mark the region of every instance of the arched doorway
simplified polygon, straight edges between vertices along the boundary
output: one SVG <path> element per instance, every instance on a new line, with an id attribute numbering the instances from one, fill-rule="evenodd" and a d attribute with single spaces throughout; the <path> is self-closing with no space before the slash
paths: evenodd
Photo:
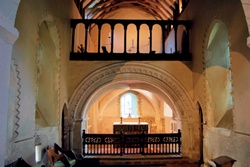
<path id="1" fill-rule="evenodd" d="M 199 114 L 200 129 L 200 162 L 199 160 L 200 164 L 204 164 L 203 148 L 203 137 L 204 139 L 203 132 L 203 125 L 207 123 L 203 121 L 203 113 L 202 108 L 198 102 Z"/>

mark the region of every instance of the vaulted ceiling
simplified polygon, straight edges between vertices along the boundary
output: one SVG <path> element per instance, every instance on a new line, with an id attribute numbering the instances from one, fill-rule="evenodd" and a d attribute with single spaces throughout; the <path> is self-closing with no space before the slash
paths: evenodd
<path id="1" fill-rule="evenodd" d="M 100 19 L 104 18 L 112 12 L 116 11 L 122 8 L 134 8 L 137 10 L 141 10 L 145 12 L 146 12 L 154 17 L 158 20 L 164 20 L 173 19 L 173 14 L 174 16 L 173 10 L 180 7 L 177 5 L 179 0 L 75 0 L 76 4 L 78 7 L 80 13 L 84 19 Z"/>

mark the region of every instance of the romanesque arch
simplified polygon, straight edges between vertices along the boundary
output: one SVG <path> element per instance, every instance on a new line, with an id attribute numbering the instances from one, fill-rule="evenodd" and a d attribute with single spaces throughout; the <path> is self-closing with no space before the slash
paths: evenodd
<path id="1" fill-rule="evenodd" d="M 61 65 L 62 61 L 61 56 L 61 40 L 59 34 L 59 29 L 56 21 L 52 14 L 48 13 L 44 13 L 41 17 L 39 21 L 38 38 L 39 36 L 37 43 L 37 57 L 36 66 L 37 72 L 35 77 L 36 81 L 36 97 L 36 102 L 38 102 L 39 94 L 39 90 L 43 86 L 43 93 L 47 89 L 48 83 L 45 85 L 40 84 L 41 75 L 48 75 L 48 69 L 46 74 L 44 71 L 47 62 L 46 57 L 51 57 L 54 59 L 48 61 L 50 61 L 55 66 L 54 69 L 49 69 L 55 71 L 55 75 L 53 76 L 53 80 L 49 82 L 53 83 L 53 89 L 55 90 L 55 94 L 53 95 L 56 100 L 55 103 L 56 103 L 55 110 L 57 119 L 55 120 L 54 124 L 59 126 L 61 123 L 61 110 L 63 107 L 63 101 L 61 101 L 60 94 L 61 82 L 60 77 L 61 79 Z M 46 33 L 49 34 L 45 39 L 45 41 L 42 41 L 42 36 L 41 32 L 43 27 L 48 27 L 48 29 Z M 47 49 L 43 46 L 47 43 L 49 43 L 49 40 L 51 46 L 53 45 L 48 52 L 53 55 L 47 56 L 45 56 L 49 54 L 45 51 L 49 49 Z M 44 78 L 44 80 L 48 80 L 48 78 Z"/>
<path id="2" fill-rule="evenodd" d="M 93 102 L 103 93 L 111 89 L 115 89 L 115 85 L 116 86 L 123 82 L 130 81 L 136 82 L 142 84 L 150 89 L 150 91 L 156 92 L 162 96 L 166 101 L 171 100 L 177 110 L 182 123 L 182 133 L 185 139 L 183 142 L 183 153 L 190 157 L 191 156 L 195 156 L 199 151 L 195 144 L 199 140 L 196 134 L 198 132 L 196 131 L 198 120 L 198 116 L 195 111 L 193 103 L 188 93 L 181 84 L 180 82 L 167 72 L 154 66 L 148 64 L 131 62 L 125 64 L 123 63 L 117 63 L 106 66 L 97 70 L 83 80 L 75 91 L 70 101 L 69 106 L 69 111 L 74 125 L 73 128 L 71 145 L 76 152 L 80 154 L 81 150 L 80 145 L 81 147 L 81 130 L 86 127 L 87 118 L 85 118 L 86 113 Z"/>

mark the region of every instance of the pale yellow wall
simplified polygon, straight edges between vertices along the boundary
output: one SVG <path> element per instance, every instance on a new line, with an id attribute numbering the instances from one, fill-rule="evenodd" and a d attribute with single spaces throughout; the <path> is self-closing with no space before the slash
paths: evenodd
<path id="1" fill-rule="evenodd" d="M 142 63 L 142 66 L 148 66 L 155 67 L 155 74 L 148 74 L 151 75 L 156 75 L 156 77 L 163 77 L 162 79 L 169 76 L 160 76 L 161 72 L 166 72 L 171 77 L 173 77 L 171 82 L 167 82 L 163 84 L 157 85 L 158 81 L 144 80 L 144 73 L 139 77 L 133 75 L 128 72 L 126 76 L 128 80 L 141 80 L 146 82 L 142 89 L 147 90 L 150 85 L 154 85 L 156 87 L 162 87 L 157 90 L 163 94 L 160 96 L 166 96 L 168 100 L 173 106 L 178 104 L 180 108 L 176 108 L 176 115 L 179 119 L 181 115 L 185 115 L 184 122 L 180 118 L 177 126 L 181 129 L 183 124 L 184 130 L 183 136 L 189 136 L 189 139 L 184 142 L 183 146 L 185 154 L 193 158 L 194 155 L 196 160 L 198 156 L 197 147 L 193 147 L 198 140 L 199 137 L 197 129 L 199 128 L 197 120 L 198 117 L 192 117 L 192 120 L 188 120 L 186 117 L 190 117 L 195 112 L 192 103 L 193 92 L 192 88 L 193 84 L 193 79 L 191 69 L 191 62 L 167 61 L 147 61 Z M 77 120 L 83 118 L 82 122 L 75 125 L 80 128 L 75 131 L 74 141 L 78 140 L 80 144 L 79 134 L 78 130 L 84 128 L 86 124 L 90 125 L 90 115 L 88 121 L 84 118 L 89 109 L 90 105 L 98 100 L 97 93 L 102 92 L 109 91 L 106 85 L 113 84 L 113 80 L 119 80 L 120 75 L 113 76 L 113 72 L 111 68 L 111 72 L 107 71 L 107 74 L 100 75 L 95 71 L 103 72 L 98 70 L 106 67 L 109 65 L 117 63 L 119 61 L 70 61 L 69 88 L 69 93 L 73 103 L 78 99 L 78 93 L 80 93 L 82 97 L 79 102 L 79 106 L 72 105 L 75 116 Z M 159 121 L 163 124 L 167 121 L 158 113 L 150 112 L 156 110 L 157 103 L 154 101 L 151 106 L 146 103 L 142 106 L 142 110 L 146 110 L 150 109 L 152 111 L 143 113 L 147 116 L 144 121 L 148 122 L 153 126 L 149 128 L 154 132 L 169 130 L 157 126 Z M 121 15 L 112 15 L 112 18 L 126 17 L 128 19 L 155 19 L 140 11 L 129 9 L 124 10 L 119 10 Z M 171 100 L 171 96 L 176 96 L 174 95 L 181 96 L 177 98 L 188 98 L 184 103 L 175 98 Z M 129 71 L 130 67 L 130 63 L 124 62 L 122 69 L 123 68 Z M 95 83 L 97 80 L 105 78 L 107 75 L 107 80 L 102 83 Z M 73 146 L 76 151 L 78 152 L 82 151 L 78 147 L 78 143 Z M 109 128 L 113 121 L 110 117 L 108 121 Z M 99 128 L 95 128 L 92 126 L 88 130 L 96 130 Z M 101 126 L 103 130 L 108 128 L 103 128 L 106 123 L 102 123 Z M 175 94 L 169 95 L 167 89 Z M 141 87 L 143 84 L 138 83 L 136 87 Z M 98 38 L 93 35 L 92 36 L 93 41 Z M 159 43 L 155 42 L 156 45 L 162 42 L 160 37 Z M 185 108 L 191 108 L 188 112 Z M 184 91 L 177 91 L 177 89 L 181 89 Z M 83 98 L 85 102 L 80 102 Z M 96 77 L 92 76 L 95 72 Z M 194 135 L 191 139 L 190 134 Z M 96 103 L 95 107 L 100 105 Z M 183 109 L 180 106 L 184 104 Z M 125 77 L 123 82 L 126 83 Z M 105 130 L 109 132 L 113 130 Z M 145 73 L 145 78 L 148 76 Z M 168 126 L 171 126 L 170 121 Z M 134 63 L 140 63 L 139 61 Z M 116 88 L 110 88 L 111 90 Z M 79 92 L 73 92 L 77 90 Z M 152 91 L 154 88 L 151 88 Z"/>
<path id="2" fill-rule="evenodd" d="M 177 78 L 182 84 L 188 92 L 191 97 L 193 96 L 192 87 L 193 83 L 192 76 L 193 75 L 190 69 L 192 64 L 188 62 L 170 61 L 172 62 L 164 61 L 146 61 L 146 62 L 162 69 L 168 72 Z M 97 69 L 109 64 L 115 63 L 117 61 L 95 61 L 87 62 L 72 61 L 70 62 L 69 89 L 70 96 L 82 80 L 89 74 Z M 151 16 L 145 13 L 138 10 L 135 10 L 131 9 L 120 9 L 119 14 L 115 13 L 108 18 L 110 19 L 147 19 L 156 19 Z M 155 49 L 158 53 L 161 52 L 161 32 L 159 26 L 154 26 L 152 33 L 153 35 L 153 50 Z M 114 52 L 120 52 L 123 45 L 123 31 L 120 25 L 115 30 L 115 41 Z M 134 39 L 134 44 L 135 48 L 131 52 L 136 52 L 136 35 L 135 30 L 135 26 L 129 25 L 132 26 L 128 28 L 127 37 L 128 37 L 127 42 L 127 46 L 126 51 L 132 46 L 132 39 Z M 104 25 L 101 36 L 101 44 L 106 46 L 108 51 L 110 51 L 110 45 L 105 45 L 109 43 L 109 38 L 110 26 Z M 90 34 L 90 37 L 92 42 L 91 46 L 95 48 L 95 53 L 97 50 L 97 29 L 95 25 Z M 140 31 L 142 39 L 142 45 L 147 45 L 148 41 L 148 31 L 144 24 Z M 148 50 L 147 46 L 139 48 L 144 52 Z M 84 32 L 78 32 L 83 36 L 84 36 Z M 121 35 L 122 40 L 117 38 Z M 76 40 L 79 41 L 79 39 Z"/>
<path id="3" fill-rule="evenodd" d="M 192 64 L 188 63 L 185 65 L 180 62 L 150 62 L 150 63 L 170 72 L 181 82 L 195 102 L 197 101 L 201 104 L 204 115 L 204 119 L 208 124 L 204 126 L 204 145 L 205 160 L 216 157 L 220 155 L 227 155 L 237 159 L 235 167 L 250 166 L 248 149 L 249 141 L 249 123 L 247 115 L 249 115 L 248 109 L 249 89 L 249 63 L 247 55 L 249 55 L 249 50 L 246 46 L 248 34 L 246 22 L 246 18 L 242 10 L 240 1 L 232 0 L 219 0 L 207 0 L 205 1 L 191 0 L 188 7 L 185 11 L 182 19 L 188 19 L 192 20 L 191 36 L 191 52 L 193 56 Z M 37 49 L 37 41 L 39 29 L 39 23 L 48 15 L 52 15 L 58 25 L 58 32 L 60 39 L 60 50 L 58 51 L 63 59 L 61 66 L 66 68 L 61 68 L 60 83 L 60 90 L 58 111 L 62 110 L 62 104 L 67 98 L 67 90 L 70 97 L 77 86 L 82 80 L 85 77 L 96 69 L 112 62 L 88 62 L 84 63 L 80 62 L 70 62 L 70 73 L 67 72 L 67 62 L 69 54 L 71 37 L 69 33 L 69 13 L 64 12 L 71 8 L 66 1 L 21 1 L 17 15 L 15 27 L 19 30 L 20 36 L 13 49 L 13 59 L 12 69 L 17 70 L 21 79 L 21 111 L 19 124 L 20 126 L 19 131 L 23 132 L 14 140 L 25 139 L 18 143 L 8 145 L 14 147 L 8 147 L 9 151 L 6 160 L 12 160 L 16 159 L 22 155 L 25 160 L 33 165 L 34 158 L 33 151 L 34 135 L 35 93 L 35 65 Z M 213 111 L 208 110 L 206 102 L 209 97 L 205 96 L 207 92 L 204 90 L 206 83 L 204 80 L 204 64 L 203 59 L 205 52 L 206 41 L 209 33 L 209 28 L 214 19 L 218 19 L 223 21 L 227 27 L 229 34 L 233 79 L 234 111 L 234 130 L 220 129 L 211 126 L 211 114 Z M 58 130 L 57 126 L 52 128 L 46 128 L 40 131 L 42 139 L 43 145 L 60 140 L 57 138 Z M 12 71 L 10 82 L 15 84 L 12 89 L 17 89 L 17 80 L 15 81 L 16 74 Z M 133 18 L 145 18 L 145 13 L 139 13 Z M 122 16 L 126 18 L 127 14 L 124 9 Z M 43 136 L 50 136 L 47 141 Z M 80 16 L 75 12 L 74 18 Z M 193 73 L 188 69 L 192 66 Z M 15 68 L 14 64 L 18 64 L 17 69 Z M 67 81 L 69 81 L 70 85 L 66 85 Z M 7 120 L 12 124 L 13 120 Z M 11 105 L 16 102 L 10 101 Z M 69 73 L 68 78 L 65 74 Z M 152 18 L 147 16 L 148 20 Z M 25 152 L 23 151 L 25 145 Z M 8 139 L 6 140 L 14 142 Z"/>
<path id="4" fill-rule="evenodd" d="M 93 104 L 88 112 L 88 126 L 87 133 L 113 133 L 113 123 L 115 122 L 119 122 L 121 121 L 120 116 L 121 118 L 120 111 L 120 97 L 119 95 L 114 98 L 110 101 L 109 100 L 109 94 L 108 94 L 104 96 L 102 101 L 98 100 Z M 141 123 L 142 122 L 147 122 L 149 125 L 149 129 L 150 133 L 171 133 L 171 122 L 175 122 L 174 121 L 173 119 L 168 117 L 164 117 L 163 110 L 163 102 L 158 100 L 154 100 L 156 101 L 146 99 L 144 95 L 137 94 L 137 96 L 140 100 L 140 104 L 138 109 Z M 124 118 L 123 117 L 122 122 L 139 122 L 139 118 Z M 159 108 L 154 108 L 151 103 L 159 103 Z M 105 103 L 105 107 L 101 108 L 100 107 L 100 103 Z"/>
<path id="5" fill-rule="evenodd" d="M 203 120 L 208 123 L 204 127 L 204 157 L 205 161 L 223 155 L 229 156 L 237 160 L 234 166 L 239 167 L 250 165 L 249 157 L 250 155 L 248 151 L 249 149 L 249 132 L 250 122 L 248 117 L 249 113 L 249 104 L 248 100 L 249 94 L 249 63 L 248 56 L 250 53 L 250 49 L 246 46 L 246 42 L 248 35 L 248 31 L 244 13 L 240 1 L 236 0 L 220 0 L 222 1 L 213 0 L 203 1 L 201 4 L 199 0 L 191 0 L 181 19 L 187 19 L 192 20 L 192 26 L 190 40 L 191 38 L 191 52 L 193 56 L 193 80 L 194 100 L 200 103 L 203 111 Z M 225 24 L 228 33 L 231 61 L 232 74 L 233 94 L 234 109 L 233 112 L 233 122 L 234 126 L 232 130 L 214 127 L 213 120 L 213 109 L 208 106 L 212 103 L 208 103 L 211 99 L 210 90 L 206 90 L 207 82 L 205 79 L 204 62 L 209 35 L 213 24 L 217 20 Z M 215 78 L 214 82 L 217 82 Z"/>

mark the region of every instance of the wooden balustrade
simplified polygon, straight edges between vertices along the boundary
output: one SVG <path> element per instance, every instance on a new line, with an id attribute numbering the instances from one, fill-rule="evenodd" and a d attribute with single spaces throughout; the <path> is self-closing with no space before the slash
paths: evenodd
<path id="1" fill-rule="evenodd" d="M 148 60 L 152 61 L 155 60 L 178 61 L 191 61 L 192 57 L 190 52 L 189 54 L 189 30 L 191 24 L 189 20 L 178 20 L 181 13 L 187 6 L 189 0 L 180 0 L 174 2 L 173 6 L 170 7 L 172 11 L 173 15 L 167 20 L 131 20 L 101 19 L 85 19 L 85 12 L 86 8 L 82 6 L 84 5 L 84 0 L 74 0 L 76 6 L 83 19 L 71 19 L 72 39 L 72 46 L 70 56 L 70 60 L 74 61 L 79 60 L 92 61 L 99 60 L 103 61 L 116 60 L 136 60 Z M 134 52 L 131 53 L 131 47 L 128 47 L 127 36 L 129 34 L 128 29 L 128 25 L 134 25 L 136 28 L 136 32 L 132 32 L 137 35 L 134 40 L 136 44 Z M 142 41 L 140 34 L 140 30 L 142 25 L 148 26 L 149 33 L 147 35 L 148 39 L 149 39 L 147 52 L 140 52 L 140 48 L 146 45 L 141 43 Z M 108 25 L 110 28 L 110 32 L 105 32 L 105 34 L 110 33 L 109 39 L 110 43 L 108 44 L 110 48 L 107 50 L 106 46 L 101 44 L 101 40 L 102 32 L 103 25 Z M 170 42 L 172 42 L 174 46 L 170 46 L 170 52 L 166 52 L 166 46 L 165 42 L 169 34 L 172 29 L 174 32 L 174 40 Z M 162 32 L 161 37 L 157 37 L 157 41 L 153 41 L 152 39 L 154 35 L 152 30 L 155 25 L 160 26 Z M 123 29 L 123 35 L 118 35 L 120 40 L 115 42 L 115 30 L 116 25 L 122 25 Z M 90 31 L 96 26 L 98 30 L 94 33 L 96 37 L 95 41 L 90 40 Z M 114 52 L 114 43 L 118 43 L 124 46 L 118 49 L 122 52 Z M 178 36 L 177 32 L 180 25 L 184 26 L 186 30 L 182 30 Z M 157 43 L 157 44 L 161 49 L 156 50 L 153 47 L 153 43 Z M 84 25 L 84 30 L 78 30 L 77 27 L 79 25 Z M 93 50 L 89 51 L 90 46 L 94 47 L 98 48 L 93 52 Z M 182 9 L 180 12 L 180 4 L 182 4 Z M 120 36 L 124 36 L 123 38 Z M 94 44 L 91 42 L 95 42 Z"/>
<path id="2" fill-rule="evenodd" d="M 70 60 L 156 60 L 189 61 L 191 60 L 191 55 L 189 51 L 189 37 L 190 21 L 186 20 L 126 20 L 104 19 L 94 19 L 90 20 L 82 19 L 71 19 L 72 39 L 72 46 L 70 56 Z M 134 25 L 136 30 L 135 34 L 137 34 L 135 38 L 132 43 L 134 42 L 137 44 L 134 46 L 134 52 L 131 52 L 127 42 L 128 28 L 129 25 Z M 148 44 L 147 52 L 141 52 L 140 48 L 145 45 L 141 43 L 140 44 L 142 36 L 140 36 L 140 28 L 145 25 L 148 27 Z M 110 38 L 109 51 L 107 51 L 107 48 L 101 44 L 102 29 L 104 25 L 108 25 L 110 28 L 110 32 L 105 32 L 111 35 L 108 37 Z M 121 25 L 123 28 L 123 37 L 120 37 L 119 42 L 115 42 L 121 44 L 121 51 L 114 52 L 115 38 L 115 29 L 116 25 Z M 95 25 L 97 27 L 96 38 L 96 51 L 89 51 L 90 44 L 90 35 L 89 33 Z M 157 42 L 155 41 L 160 47 L 161 49 L 157 51 L 153 49 L 153 39 L 155 34 L 153 32 L 153 28 L 155 25 L 161 27 L 161 37 L 157 37 Z M 173 31 L 174 36 L 172 42 L 171 51 L 166 51 L 167 47 L 165 43 L 170 31 Z M 84 25 L 84 29 L 80 31 L 76 29 L 78 25 Z M 184 27 L 178 34 L 178 30 L 180 26 Z M 78 43 L 80 39 L 83 43 Z M 182 48 L 178 49 L 178 46 Z"/>
<path id="3" fill-rule="evenodd" d="M 181 131 L 178 129 L 178 133 L 160 134 L 145 134 L 143 130 L 141 134 L 124 134 L 122 130 L 121 130 L 120 134 L 86 134 L 84 129 L 83 131 L 82 136 L 82 152 L 83 156 L 90 155 L 114 155 L 137 154 L 147 155 L 166 154 L 181 154 Z"/>

